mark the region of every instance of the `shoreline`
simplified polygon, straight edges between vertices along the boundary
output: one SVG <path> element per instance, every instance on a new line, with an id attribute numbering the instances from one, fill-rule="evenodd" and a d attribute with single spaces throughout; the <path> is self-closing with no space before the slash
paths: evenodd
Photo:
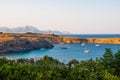
<path id="1" fill-rule="evenodd" d="M 89 43 L 93 43 L 106 44 L 120 44 L 120 38 L 86 38 L 88 42 Z"/>
<path id="2" fill-rule="evenodd" d="M 34 33 L 26 32 L 28 33 L 1 33 L 0 36 L 0 42 L 9 40 L 13 40 L 17 38 L 28 39 L 32 39 L 33 41 L 39 38 L 42 38 L 47 41 L 53 44 L 53 43 L 62 44 L 60 43 L 69 44 L 73 44 L 71 43 L 75 44 L 79 44 L 84 42 L 88 43 L 92 43 L 107 44 L 120 44 L 120 38 L 115 37 L 109 38 L 81 38 L 71 37 L 67 36 L 69 37 L 65 36 L 61 36 L 53 34 L 48 34 Z"/>

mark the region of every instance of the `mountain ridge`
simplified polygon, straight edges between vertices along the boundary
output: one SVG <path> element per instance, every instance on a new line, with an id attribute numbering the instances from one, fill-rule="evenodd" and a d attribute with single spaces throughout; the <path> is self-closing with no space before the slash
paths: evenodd
<path id="1" fill-rule="evenodd" d="M 27 33 L 28 32 L 37 33 L 50 34 L 71 34 L 68 32 L 64 32 L 56 30 L 45 30 L 47 31 L 40 30 L 32 26 L 25 26 L 23 27 L 18 27 L 14 28 L 4 27 L 0 27 L 0 32 L 7 33 Z"/>

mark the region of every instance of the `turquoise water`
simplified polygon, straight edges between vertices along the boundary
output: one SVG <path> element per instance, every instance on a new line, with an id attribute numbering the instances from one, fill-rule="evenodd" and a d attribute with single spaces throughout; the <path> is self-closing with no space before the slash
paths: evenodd
<path id="1" fill-rule="evenodd" d="M 120 39 L 120 34 L 64 34 L 60 36 L 67 36 L 80 38 L 110 38 L 119 37 Z"/>
<path id="2" fill-rule="evenodd" d="M 100 46 L 98 47 L 95 46 L 95 44 L 86 44 L 85 46 L 81 46 L 81 44 L 67 44 L 63 45 L 69 48 L 65 49 L 61 49 L 60 46 L 62 45 L 58 44 L 54 44 L 54 48 L 50 49 L 35 50 L 27 52 L 17 53 L 2 54 L 2 56 L 4 56 L 10 58 L 32 58 L 41 57 L 41 58 L 46 55 L 51 56 L 54 58 L 58 59 L 58 60 L 66 63 L 72 59 L 75 59 L 80 61 L 81 60 L 86 60 L 91 58 L 95 59 L 96 57 L 100 57 L 104 54 L 105 48 L 111 48 L 113 52 L 117 52 L 115 51 L 120 50 L 120 45 L 106 44 L 100 44 Z M 90 53 L 84 53 L 84 51 L 86 47 L 90 49 Z"/>

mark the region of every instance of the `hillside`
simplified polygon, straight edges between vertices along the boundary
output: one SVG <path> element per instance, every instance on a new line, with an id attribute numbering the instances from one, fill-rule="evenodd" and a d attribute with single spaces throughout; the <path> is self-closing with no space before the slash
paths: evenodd
<path id="1" fill-rule="evenodd" d="M 54 34 L 52 33 L 57 34 L 69 34 L 69 32 L 63 32 L 56 30 L 49 30 L 43 31 L 36 28 L 32 26 L 27 26 L 23 27 L 19 27 L 13 28 L 4 27 L 0 27 L 0 32 L 7 33 L 24 33 L 28 32 L 37 33 L 50 34 Z"/>
<path id="2" fill-rule="evenodd" d="M 51 48 L 54 46 L 47 41 L 42 38 L 30 39 L 18 38 L 16 38 L 12 40 L 5 40 L 0 42 L 0 53 L 16 52 L 20 52 L 33 50 L 37 49 L 46 48 Z"/>

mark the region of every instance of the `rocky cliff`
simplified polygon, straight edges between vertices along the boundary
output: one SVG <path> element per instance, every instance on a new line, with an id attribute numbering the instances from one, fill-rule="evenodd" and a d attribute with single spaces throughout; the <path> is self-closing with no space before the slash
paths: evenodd
<path id="1" fill-rule="evenodd" d="M 120 38 L 87 38 L 86 41 L 87 39 L 88 43 L 96 43 L 109 44 L 120 44 Z"/>
<path id="2" fill-rule="evenodd" d="M 36 40 L 37 38 L 41 39 L 41 38 L 51 43 L 67 43 L 65 44 L 74 43 L 81 43 L 81 42 L 83 39 L 76 38 L 70 37 L 59 36 L 52 34 L 40 34 L 30 33 L 22 34 L 8 33 L 2 33 L 4 34 L 0 34 L 0 41 L 11 40 L 13 40 L 19 38 L 29 39 L 33 39 Z M 85 39 L 84 38 L 84 40 L 85 40 Z"/>
<path id="3" fill-rule="evenodd" d="M 20 38 L 19 39 L 9 40 L 1 41 L 0 44 L 0 53 L 14 52 L 19 52 L 28 51 L 36 49 L 47 48 L 51 48 L 54 46 L 51 44 L 47 41 L 43 39 L 39 39 L 39 38 L 34 40 L 32 39 L 26 39 L 22 38 L 24 39 Z"/>
<path id="4" fill-rule="evenodd" d="M 81 40 L 76 38 L 70 37 L 53 37 L 50 41 L 53 43 L 60 43 L 71 44 L 72 43 L 77 44 L 81 42 Z"/>
<path id="5" fill-rule="evenodd" d="M 21 38 L 24 39 L 32 40 L 35 41 L 33 40 L 44 39 L 46 41 L 48 41 L 50 43 L 59 43 L 57 44 L 64 43 L 68 44 L 73 43 L 77 44 L 80 43 L 85 43 L 83 42 L 88 43 L 97 43 L 112 44 L 120 44 L 120 38 L 77 38 L 71 37 L 59 36 L 52 34 L 42 34 L 32 33 L 28 32 L 30 33 L 19 34 L 15 33 L 0 33 L 0 39 L 1 43 L 3 41 L 13 40 Z"/>

